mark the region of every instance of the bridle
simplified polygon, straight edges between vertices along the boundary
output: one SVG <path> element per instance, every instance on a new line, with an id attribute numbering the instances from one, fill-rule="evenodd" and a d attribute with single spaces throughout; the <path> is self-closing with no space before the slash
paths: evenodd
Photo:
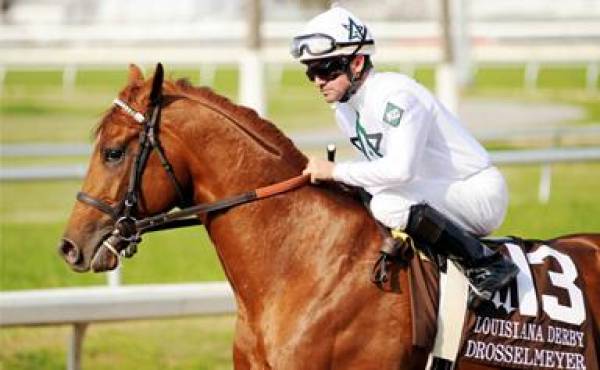
<path id="1" fill-rule="evenodd" d="M 147 232 L 200 225 L 199 215 L 224 210 L 234 206 L 282 193 L 296 188 L 308 183 L 309 179 L 307 175 L 298 176 L 279 183 L 249 191 L 214 202 L 192 205 L 192 200 L 186 197 L 182 187 L 178 181 L 159 141 L 159 129 L 162 101 L 162 85 L 164 74 L 162 64 L 158 63 L 153 81 L 148 110 L 149 116 L 137 111 L 120 99 L 115 99 L 113 103 L 131 117 L 139 124 L 143 126 L 139 134 L 139 151 L 135 158 L 134 166 L 130 174 L 127 190 L 123 199 L 114 206 L 100 199 L 94 197 L 84 192 L 78 192 L 76 199 L 110 216 L 114 221 L 112 233 L 101 245 L 113 254 L 120 260 L 120 256 L 131 257 L 137 252 L 137 246 L 141 241 L 141 235 Z M 152 151 L 156 152 L 178 196 L 181 209 L 173 212 L 167 212 L 141 219 L 136 218 L 136 213 L 139 207 L 141 181 L 149 157 Z M 123 244 L 127 244 L 120 252 L 117 247 Z"/>

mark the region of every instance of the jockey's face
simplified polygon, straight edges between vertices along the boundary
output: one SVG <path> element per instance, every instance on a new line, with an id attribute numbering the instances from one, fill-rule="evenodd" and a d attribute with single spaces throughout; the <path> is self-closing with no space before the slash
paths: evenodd
<path id="1" fill-rule="evenodd" d="M 339 101 L 344 95 L 350 86 L 350 82 L 346 71 L 348 69 L 341 58 L 331 58 L 307 63 L 307 69 L 306 73 L 308 77 L 320 91 L 327 103 L 333 103 Z M 362 55 L 359 55 L 350 62 L 350 69 L 354 75 L 363 67 L 364 59 Z"/>

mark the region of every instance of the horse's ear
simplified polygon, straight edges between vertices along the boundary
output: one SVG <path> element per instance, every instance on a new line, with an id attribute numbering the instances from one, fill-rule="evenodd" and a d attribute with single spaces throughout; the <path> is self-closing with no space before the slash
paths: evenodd
<path id="1" fill-rule="evenodd" d="M 164 76 L 164 70 L 162 64 L 158 62 L 155 72 L 152 85 L 152 89 L 150 95 L 150 103 L 153 105 L 159 105 L 162 94 L 162 87 Z"/>
<path id="2" fill-rule="evenodd" d="M 136 82 L 143 81 L 143 74 L 141 70 L 137 65 L 131 64 L 129 66 L 128 84 L 132 84 Z"/>

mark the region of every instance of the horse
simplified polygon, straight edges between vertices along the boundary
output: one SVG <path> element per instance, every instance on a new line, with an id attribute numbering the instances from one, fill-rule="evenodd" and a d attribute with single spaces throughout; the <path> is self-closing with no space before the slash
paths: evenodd
<path id="1" fill-rule="evenodd" d="M 302 179 L 282 190 L 268 191 L 266 196 L 238 198 L 236 194 L 248 194 L 248 189 L 261 189 L 298 177 L 308 160 L 280 130 L 248 108 L 240 106 L 204 87 L 194 87 L 185 80 L 163 80 L 162 66 L 158 66 L 154 78 L 145 80 L 139 68 L 131 64 L 127 83 L 114 106 L 107 111 L 97 127 L 94 147 L 87 173 L 58 249 L 69 266 L 77 272 L 110 270 L 118 267 L 120 256 L 139 240 L 140 218 L 146 227 L 166 222 L 174 207 L 191 210 L 185 213 L 206 228 L 234 294 L 237 308 L 233 354 L 234 369 L 424 369 L 432 346 L 413 346 L 412 313 L 408 268 L 395 265 L 391 267 L 390 284 L 384 287 L 369 281 L 371 268 L 378 257 L 383 238 L 380 228 L 361 202 L 337 187 L 308 184 Z M 589 234 L 556 239 L 554 244 L 569 245 L 570 249 L 587 248 L 598 256 L 600 235 Z M 597 257 L 589 273 L 583 275 L 588 287 L 595 287 L 591 297 L 598 297 L 598 261 Z M 494 368 L 461 361 L 457 367 L 468 369 Z M 600 304 L 592 306 L 594 317 L 600 317 Z"/>

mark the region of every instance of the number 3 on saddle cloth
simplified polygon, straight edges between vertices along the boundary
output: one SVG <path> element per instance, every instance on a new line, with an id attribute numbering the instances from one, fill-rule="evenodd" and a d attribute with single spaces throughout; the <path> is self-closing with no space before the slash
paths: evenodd
<path id="1" fill-rule="evenodd" d="M 548 368 L 565 369 L 599 369 L 598 361 L 600 341 L 597 330 L 599 317 L 594 317 L 590 309 L 591 299 L 586 294 L 587 289 L 582 274 L 599 272 L 593 265 L 590 271 L 584 271 L 581 263 L 587 252 L 548 242 L 507 238 L 500 240 L 483 240 L 490 248 L 499 248 L 501 252 L 509 256 L 521 270 L 514 281 L 493 295 L 492 300 L 484 302 L 474 309 L 467 310 L 459 350 L 457 354 L 457 365 L 471 363 L 501 368 L 538 369 Z M 411 258 L 409 279 L 411 288 L 413 320 L 413 345 L 430 349 L 435 336 L 439 291 L 439 267 L 420 254 L 419 258 Z"/>

